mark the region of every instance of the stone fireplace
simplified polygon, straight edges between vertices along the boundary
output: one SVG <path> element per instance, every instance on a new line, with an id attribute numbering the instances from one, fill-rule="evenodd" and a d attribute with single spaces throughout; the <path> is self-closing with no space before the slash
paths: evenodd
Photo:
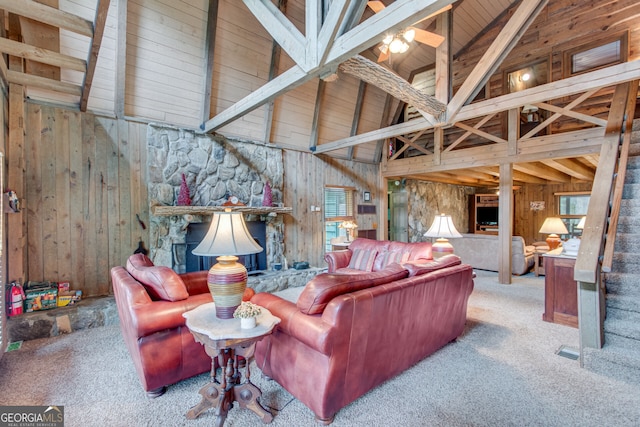
<path id="1" fill-rule="evenodd" d="M 233 196 L 246 206 L 260 208 L 263 204 L 263 191 L 267 181 L 272 190 L 272 206 L 282 208 L 283 169 L 282 150 L 262 144 L 227 139 L 223 137 L 197 133 L 181 129 L 149 125 L 147 131 L 148 191 L 151 205 L 176 206 L 184 173 L 192 206 L 221 206 Z M 187 237 L 188 232 L 198 229 L 198 234 L 206 231 L 210 217 L 206 215 L 155 215 L 150 212 L 150 257 L 155 264 L 169 266 L 180 272 L 187 270 L 187 262 L 192 266 L 194 261 L 186 258 L 195 237 Z M 284 224 L 282 215 L 249 214 L 244 216 L 250 229 L 250 222 L 259 222 L 264 234 L 263 241 L 258 243 L 263 247 L 263 261 L 259 262 L 260 256 L 243 261 L 256 264 L 256 269 L 269 269 L 274 263 L 283 262 L 284 246 Z M 203 262 L 215 263 L 214 259 L 210 258 Z M 198 267 L 202 266 L 203 260 L 197 260 Z"/>

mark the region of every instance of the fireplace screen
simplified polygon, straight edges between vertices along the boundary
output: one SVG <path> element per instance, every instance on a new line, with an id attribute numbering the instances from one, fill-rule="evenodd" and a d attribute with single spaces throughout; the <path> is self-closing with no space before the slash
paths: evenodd
<path id="1" fill-rule="evenodd" d="M 206 234 L 209 228 L 210 222 L 202 223 L 190 223 L 187 229 L 186 239 L 186 243 L 174 243 L 172 247 L 173 268 L 176 272 L 181 273 L 207 270 L 216 263 L 216 257 L 208 257 L 193 255 L 192 250 L 199 244 Z M 267 269 L 266 254 L 266 249 L 261 252 L 256 254 L 244 255 L 238 256 L 238 262 L 244 265 L 250 275 Z M 266 224 L 261 221 L 245 221 L 247 227 L 251 235 L 262 248 L 266 248 Z"/>

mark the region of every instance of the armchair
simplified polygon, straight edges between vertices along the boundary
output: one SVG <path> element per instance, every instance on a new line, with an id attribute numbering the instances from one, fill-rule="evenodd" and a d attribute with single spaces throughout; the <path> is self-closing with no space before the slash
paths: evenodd
<path id="1" fill-rule="evenodd" d="M 212 300 L 207 283 L 207 271 L 194 272 L 179 275 L 169 268 L 162 266 L 155 266 L 149 258 L 142 254 L 135 254 L 128 258 L 126 267 L 119 266 L 111 268 L 111 276 L 122 334 L 143 388 L 149 397 L 158 397 L 166 391 L 167 386 L 207 371 L 211 370 L 211 357 L 207 355 L 202 345 L 196 342 L 186 325 L 182 314 Z M 243 300 L 249 300 L 255 291 L 247 287 Z"/>

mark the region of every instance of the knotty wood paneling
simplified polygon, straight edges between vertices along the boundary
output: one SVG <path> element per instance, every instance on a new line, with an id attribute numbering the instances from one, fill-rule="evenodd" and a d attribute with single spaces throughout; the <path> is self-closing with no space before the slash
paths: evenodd
<path id="1" fill-rule="evenodd" d="M 544 221 L 549 216 L 558 216 L 558 211 L 557 200 L 553 194 L 563 192 L 578 192 L 591 191 L 591 183 L 568 183 L 564 184 L 542 185 L 525 185 L 514 191 L 514 198 L 515 202 L 514 207 L 514 235 L 522 235 L 528 245 L 536 241 L 544 241 L 548 236 L 538 232 Z M 530 201 L 545 201 L 545 209 L 540 211 L 534 211 L 530 210 Z"/>
<path id="2" fill-rule="evenodd" d="M 284 204 L 293 208 L 291 215 L 284 215 L 285 227 L 285 254 L 290 266 L 293 261 L 307 261 L 314 266 L 326 266 L 324 259 L 324 189 L 327 185 L 356 187 L 357 191 L 355 198 L 356 204 L 362 203 L 362 191 L 371 191 L 372 202 L 380 206 L 380 194 L 377 190 L 377 166 L 363 163 L 333 159 L 292 150 L 284 150 L 283 157 L 285 171 L 284 178 Z M 377 215 L 357 215 L 357 223 L 362 230 L 372 229 L 377 221 Z M 320 212 L 311 212 L 311 204 L 322 208 Z"/>
<path id="3" fill-rule="evenodd" d="M 507 73 L 546 60 L 549 72 L 548 83 L 570 77 L 564 74 L 564 53 L 574 48 L 596 42 L 601 43 L 608 42 L 612 37 L 628 31 L 629 62 L 640 58 L 640 51 L 635 48 L 640 42 L 640 3 L 634 0 L 624 0 L 613 3 L 589 1 L 576 2 L 568 0 L 551 0 L 489 80 L 487 85 L 489 96 L 494 97 L 508 93 L 506 82 Z M 455 93 L 496 38 L 520 3 L 516 2 L 511 9 L 497 20 L 497 25 L 489 28 L 471 44 L 461 51 L 457 51 L 453 65 L 452 82 Z M 590 98 L 573 110 L 606 119 L 609 109 L 613 87 L 599 91 L 598 95 Z M 580 121 L 563 116 L 546 129 L 547 133 L 557 133 L 593 126 Z M 496 135 L 505 135 L 506 114 L 500 114 L 481 127 L 483 131 Z M 445 146 L 457 138 L 463 131 L 452 128 L 447 130 Z M 458 148 L 461 148 L 471 143 L 485 140 L 478 136 L 473 135 Z M 573 98 L 554 100 L 550 103 L 560 106 L 568 104 Z M 458 31 L 465 26 L 454 19 L 454 28 Z M 456 19 L 462 19 L 462 14 L 454 15 Z M 546 117 L 550 116 L 550 112 L 542 112 Z"/>
<path id="4" fill-rule="evenodd" d="M 146 180 L 146 125 L 138 123 L 100 117 L 92 115 L 28 102 L 26 109 L 25 167 L 26 192 L 23 199 L 27 224 L 27 280 L 70 281 L 73 288 L 82 290 L 85 296 L 110 295 L 109 270 L 114 265 L 123 265 L 142 240 L 148 249 L 148 232 L 139 225 L 136 214 L 148 225 L 148 204 Z"/>

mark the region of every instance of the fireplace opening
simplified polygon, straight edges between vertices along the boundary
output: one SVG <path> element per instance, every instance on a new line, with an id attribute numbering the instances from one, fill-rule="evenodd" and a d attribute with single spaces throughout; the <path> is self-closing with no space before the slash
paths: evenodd
<path id="1" fill-rule="evenodd" d="M 202 240 L 205 236 L 210 226 L 210 222 L 204 222 L 200 223 L 190 223 L 187 228 L 185 243 L 172 244 L 173 269 L 179 273 L 192 272 L 206 270 L 210 269 L 216 262 L 216 257 L 198 256 L 193 254 L 192 251 Z M 258 274 L 267 269 L 266 246 L 266 223 L 262 221 L 245 221 L 248 230 L 250 234 L 259 245 L 263 248 L 262 252 L 256 254 L 238 255 L 238 262 L 244 265 L 249 275 Z"/>

